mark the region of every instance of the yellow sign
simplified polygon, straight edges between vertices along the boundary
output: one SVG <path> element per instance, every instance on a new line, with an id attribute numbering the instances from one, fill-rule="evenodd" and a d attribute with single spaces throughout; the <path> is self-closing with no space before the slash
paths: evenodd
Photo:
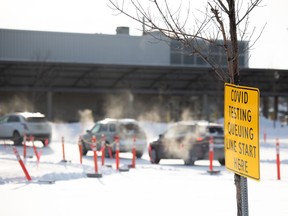
<path id="1" fill-rule="evenodd" d="M 259 98 L 260 96 L 259 89 L 249 87 L 232 85 L 225 83 L 225 94 L 224 117 L 225 141 L 225 164 L 226 168 L 240 175 L 260 181 L 259 140 Z"/>

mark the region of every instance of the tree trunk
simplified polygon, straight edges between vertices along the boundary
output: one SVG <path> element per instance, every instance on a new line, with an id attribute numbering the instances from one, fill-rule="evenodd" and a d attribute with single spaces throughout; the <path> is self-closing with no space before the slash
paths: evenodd
<path id="1" fill-rule="evenodd" d="M 229 57 L 229 61 L 232 61 L 231 67 L 229 72 L 231 79 L 231 83 L 239 85 L 240 80 L 239 79 L 239 69 L 238 50 L 237 30 L 236 21 L 235 3 L 234 0 L 226 0 L 228 1 L 229 9 L 229 19 L 231 43 L 231 56 Z"/>
<path id="2" fill-rule="evenodd" d="M 231 67 L 229 72 L 230 76 L 231 77 L 230 82 L 234 84 L 239 85 L 240 81 L 239 74 L 238 53 L 238 48 L 237 31 L 235 11 L 235 4 L 234 0 L 227 0 L 229 7 L 229 17 L 230 27 L 231 47 L 231 55 L 232 55 L 229 59 L 229 61 L 232 61 Z M 241 189 L 241 176 L 237 174 L 234 174 L 234 181 L 236 188 L 237 211 L 237 216 L 242 216 L 242 201 L 241 196 L 242 198 Z"/>

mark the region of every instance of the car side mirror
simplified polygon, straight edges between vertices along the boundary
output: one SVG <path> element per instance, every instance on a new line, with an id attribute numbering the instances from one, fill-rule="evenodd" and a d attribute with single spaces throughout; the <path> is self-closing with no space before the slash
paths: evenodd
<path id="1" fill-rule="evenodd" d="M 87 130 L 85 131 L 89 134 L 91 134 L 91 130 Z"/>

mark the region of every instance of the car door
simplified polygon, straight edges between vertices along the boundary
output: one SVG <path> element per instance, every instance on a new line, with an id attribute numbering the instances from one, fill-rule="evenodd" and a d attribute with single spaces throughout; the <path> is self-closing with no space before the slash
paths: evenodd
<path id="1" fill-rule="evenodd" d="M 103 124 L 101 123 L 99 128 L 96 134 L 97 144 L 97 149 L 100 150 L 102 146 L 102 138 L 103 140 L 102 136 L 107 136 L 106 133 L 107 135 L 108 128 L 108 124 Z"/>
<path id="2" fill-rule="evenodd" d="M 177 158 L 177 157 L 179 150 L 179 138 L 177 133 L 178 129 L 178 126 L 172 126 L 165 132 L 161 138 L 161 144 L 159 147 L 160 153 L 161 151 L 163 155 L 160 157 L 167 158 Z"/>
<path id="3" fill-rule="evenodd" d="M 192 149 L 194 144 L 195 144 L 195 134 L 196 126 L 194 125 L 190 125 L 186 124 L 188 125 L 179 125 L 177 132 L 177 141 L 179 152 L 179 154 L 188 154 L 188 152 Z"/>
<path id="4" fill-rule="evenodd" d="M 115 141 L 115 139 L 118 134 L 117 135 L 117 131 L 116 127 L 117 127 L 115 123 L 109 123 L 108 126 L 106 135 L 106 139 L 109 144 L 114 143 Z"/>

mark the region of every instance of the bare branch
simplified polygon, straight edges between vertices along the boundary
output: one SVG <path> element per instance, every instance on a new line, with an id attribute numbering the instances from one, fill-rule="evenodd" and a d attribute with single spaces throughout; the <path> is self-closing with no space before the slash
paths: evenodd
<path id="1" fill-rule="evenodd" d="M 249 44 L 249 49 L 252 49 L 261 36 L 267 24 L 266 22 L 265 24 L 261 30 L 261 31 L 258 36 L 255 40 L 250 46 Z M 253 36 L 253 33 L 252 34 Z"/>
<path id="2" fill-rule="evenodd" d="M 262 0 L 253 0 L 255 1 L 250 0 L 251 5 L 248 5 L 247 9 L 245 13 L 242 18 L 240 18 L 236 24 L 237 25 L 239 25 L 251 12 L 255 7 L 259 6 L 262 2 Z"/>
<path id="3" fill-rule="evenodd" d="M 178 41 L 183 44 L 183 48 L 191 48 L 191 54 L 197 54 L 213 68 L 217 74 L 217 75 L 222 77 L 222 80 L 226 80 L 227 77 L 221 68 L 220 64 L 212 60 L 199 48 L 204 45 L 196 47 L 198 43 L 197 40 L 201 40 L 207 42 L 206 46 L 214 44 L 214 46 L 221 47 L 226 54 L 226 58 L 228 70 L 228 75 L 230 82 L 234 83 L 234 78 L 239 77 L 238 60 L 238 49 L 237 32 L 239 32 L 241 40 L 244 40 L 248 30 L 249 19 L 248 16 L 255 7 L 259 6 L 262 0 L 249 0 L 246 11 L 243 16 L 240 16 L 240 9 L 243 5 L 243 1 L 237 1 L 237 8 L 235 8 L 235 0 L 226 0 L 226 4 L 223 0 L 213 0 L 208 2 L 208 6 L 205 12 L 202 12 L 203 17 L 201 21 L 197 16 L 194 16 L 195 24 L 195 29 L 192 33 L 186 30 L 186 25 L 191 25 L 188 21 L 191 14 L 190 9 L 190 3 L 187 11 L 184 16 L 184 19 L 179 17 L 183 17 L 182 9 L 182 0 L 176 9 L 169 6 L 168 0 L 163 0 L 164 6 L 160 4 L 160 0 L 147 0 L 150 4 L 151 8 L 143 8 L 144 3 L 137 0 L 130 0 L 130 2 L 134 7 L 136 14 L 136 16 L 128 12 L 124 8 L 124 0 L 123 0 L 121 5 L 115 0 L 109 0 L 113 8 L 117 11 L 140 23 L 147 28 L 146 32 L 158 31 L 170 39 Z M 244 28 L 241 29 L 239 24 L 244 21 L 245 20 Z M 155 11 L 150 11 L 153 6 Z M 209 14 L 208 9 L 213 13 Z M 218 40 L 223 40 L 220 44 Z"/>

